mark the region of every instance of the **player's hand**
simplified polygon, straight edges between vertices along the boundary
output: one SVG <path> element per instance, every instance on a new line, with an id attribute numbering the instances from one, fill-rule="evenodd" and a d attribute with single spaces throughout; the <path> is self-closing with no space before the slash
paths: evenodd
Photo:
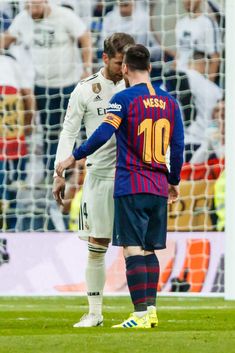
<path id="1" fill-rule="evenodd" d="M 179 196 L 179 186 L 177 185 L 173 185 L 169 184 L 168 189 L 168 204 L 171 204 L 177 201 Z"/>
<path id="2" fill-rule="evenodd" d="M 56 172 L 58 176 L 63 177 L 63 172 L 68 168 L 72 167 L 74 165 L 75 161 L 75 159 L 73 155 L 72 155 L 63 161 L 59 162 L 56 166 Z"/>
<path id="3" fill-rule="evenodd" d="M 56 176 L 54 178 L 53 187 L 53 191 L 52 189 L 53 196 L 56 201 L 59 205 L 63 205 L 65 203 L 63 202 L 65 187 L 65 179 L 64 177 Z"/>

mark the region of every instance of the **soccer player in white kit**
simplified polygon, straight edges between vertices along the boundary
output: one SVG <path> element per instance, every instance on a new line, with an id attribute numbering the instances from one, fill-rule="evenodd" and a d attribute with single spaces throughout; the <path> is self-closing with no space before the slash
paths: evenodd
<path id="1" fill-rule="evenodd" d="M 104 259 L 113 231 L 114 206 L 113 199 L 113 194 L 116 154 L 116 145 L 115 136 L 103 146 L 103 147 L 87 158 L 86 165 L 87 172 L 84 183 L 83 194 L 78 222 L 79 224 L 79 237 L 88 241 L 88 260 L 86 270 L 86 277 L 87 291 L 89 306 L 89 313 L 84 315 L 79 322 L 74 325 L 74 327 L 86 327 L 99 326 L 103 324 L 102 308 L 103 290 L 105 282 L 105 263 Z M 116 93 L 124 89 L 125 85 L 121 71 L 124 48 L 134 43 L 134 39 L 129 35 L 125 33 L 115 33 L 104 40 L 104 47 L 103 58 L 104 66 L 100 71 L 80 82 L 72 93 L 70 99 L 58 146 L 55 165 L 62 161 L 71 155 L 77 135 L 81 127 L 81 123 L 83 119 L 88 138 L 93 133 L 103 120 L 110 98 Z M 62 195 L 65 185 L 65 179 L 60 177 L 55 174 L 53 189 L 53 195 L 57 202 L 63 204 Z"/>

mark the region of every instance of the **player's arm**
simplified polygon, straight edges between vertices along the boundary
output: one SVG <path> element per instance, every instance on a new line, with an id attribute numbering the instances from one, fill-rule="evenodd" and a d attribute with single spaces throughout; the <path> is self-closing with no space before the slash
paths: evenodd
<path id="1" fill-rule="evenodd" d="M 81 78 L 83 79 L 92 74 L 92 47 L 91 36 L 90 31 L 86 31 L 83 35 L 79 37 L 79 44 L 81 48 L 83 65 L 83 72 Z"/>
<path id="2" fill-rule="evenodd" d="M 55 167 L 59 162 L 64 160 L 70 156 L 73 150 L 76 138 L 81 127 L 82 118 L 84 114 L 85 108 L 85 104 L 81 90 L 81 86 L 78 86 L 71 95 L 68 106 L 62 130 L 60 136 L 56 154 Z M 65 186 L 65 180 L 64 175 L 61 174 L 59 177 L 55 170 L 54 175 L 53 190 L 52 192 L 55 200 L 61 205 L 63 205 L 63 201 Z"/>
<path id="3" fill-rule="evenodd" d="M 71 203 L 74 198 L 75 194 L 81 189 L 84 182 L 85 172 L 85 159 L 78 161 L 75 162 L 75 166 L 74 171 L 67 184 L 63 201 L 63 204 L 61 210 L 64 214 L 68 214 L 70 210 L 71 206 Z"/>
<path id="4" fill-rule="evenodd" d="M 174 125 L 171 139 L 170 144 L 170 171 L 168 176 L 169 190 L 169 202 L 173 202 L 177 200 L 179 192 L 178 189 L 178 185 L 180 181 L 180 177 L 181 169 L 183 164 L 184 142 L 184 131 L 182 119 L 180 111 L 178 104 L 175 103 L 175 108 Z"/>
<path id="5" fill-rule="evenodd" d="M 36 110 L 36 106 L 35 97 L 32 89 L 29 83 L 25 78 L 24 73 L 20 64 L 17 60 L 14 60 L 14 65 L 12 68 L 14 71 L 15 76 L 17 79 L 20 90 L 21 99 L 22 99 L 24 114 L 24 135 L 27 136 L 31 135 L 32 131 L 32 124 L 34 116 Z"/>
<path id="6" fill-rule="evenodd" d="M 21 42 L 23 40 L 22 35 L 22 30 L 24 33 L 24 31 L 26 27 L 25 15 L 25 11 L 22 11 L 15 17 L 10 26 L 4 33 L 0 34 L 0 48 L 3 49 L 7 49 L 11 46 L 10 45 L 16 42 L 20 39 Z"/>
<path id="7" fill-rule="evenodd" d="M 86 107 L 86 102 L 83 96 L 83 91 L 86 89 L 82 85 L 78 85 L 72 93 L 70 97 L 65 117 L 61 133 L 60 134 L 58 146 L 56 154 L 55 166 L 59 162 L 67 158 L 72 153 L 74 146 L 76 138 L 77 137 L 81 127 L 81 123 L 83 118 Z M 57 174 L 55 172 L 54 176 Z"/>
<path id="8" fill-rule="evenodd" d="M 208 73 L 207 71 L 208 77 L 211 81 L 215 81 L 218 75 L 220 63 L 220 51 L 221 53 L 220 46 L 221 40 L 220 35 L 220 31 L 217 23 L 215 20 L 206 18 L 205 27 L 205 34 L 204 40 L 205 42 L 206 52 L 210 55 L 208 71 Z"/>
<path id="9" fill-rule="evenodd" d="M 208 78 L 212 81 L 214 82 L 216 79 L 218 75 L 220 63 L 220 54 L 218 53 L 213 53 L 215 54 L 211 54 L 209 62 L 209 69 Z"/>
<path id="10" fill-rule="evenodd" d="M 1 34 L 0 35 L 0 49 L 7 49 L 9 48 L 11 44 L 16 42 L 16 37 L 12 34 L 7 31 Z"/>
<path id="11" fill-rule="evenodd" d="M 74 150 L 72 155 L 62 162 L 58 163 L 56 167 L 56 171 L 58 175 L 62 175 L 65 169 L 69 168 L 75 161 L 84 158 L 93 153 L 106 143 L 110 139 L 113 134 L 119 127 L 125 114 L 126 114 L 125 101 L 122 96 L 120 97 L 117 93 L 111 100 L 108 107 L 106 115 L 103 122 L 94 132 L 87 141 L 78 148 Z"/>
<path id="12" fill-rule="evenodd" d="M 30 135 L 32 132 L 32 123 L 35 111 L 35 97 L 32 91 L 32 89 L 28 88 L 21 88 L 21 95 L 23 100 L 24 110 L 24 127 L 25 135 Z"/>
<path id="13" fill-rule="evenodd" d="M 88 156 L 95 152 L 97 150 L 107 142 L 111 137 L 116 130 L 117 128 L 110 124 L 106 122 L 103 122 L 94 132 L 87 141 L 73 151 L 73 152 L 68 158 L 61 162 L 57 164 L 56 169 L 56 171 L 57 175 L 62 176 L 64 171 L 65 170 L 69 168 L 74 164 L 75 160 L 79 160 Z"/>

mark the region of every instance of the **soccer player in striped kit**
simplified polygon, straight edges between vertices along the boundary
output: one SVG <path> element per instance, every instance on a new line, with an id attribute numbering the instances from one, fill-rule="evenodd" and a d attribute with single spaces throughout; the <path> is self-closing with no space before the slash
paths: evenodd
<path id="1" fill-rule="evenodd" d="M 73 155 L 57 165 L 58 176 L 76 160 L 83 158 L 96 150 L 106 142 L 115 132 L 117 141 L 117 156 L 114 192 L 115 206 L 115 217 L 113 245 L 123 246 L 126 263 L 126 273 L 129 290 L 134 307 L 134 311 L 126 321 L 112 327 L 135 328 L 149 328 L 159 325 L 156 310 L 156 294 L 159 275 L 159 264 L 155 251 L 166 247 L 167 202 L 174 202 L 178 197 L 178 187 L 183 160 L 184 138 L 183 126 L 180 112 L 177 102 L 167 93 L 152 85 L 149 78 L 150 66 L 150 54 L 146 47 L 138 44 L 130 47 L 125 53 L 122 69 L 128 88 L 114 95 L 110 102 L 104 121 L 88 140 L 85 144 L 74 150 Z M 166 156 L 168 145 L 170 149 L 170 171 L 166 165 Z"/>

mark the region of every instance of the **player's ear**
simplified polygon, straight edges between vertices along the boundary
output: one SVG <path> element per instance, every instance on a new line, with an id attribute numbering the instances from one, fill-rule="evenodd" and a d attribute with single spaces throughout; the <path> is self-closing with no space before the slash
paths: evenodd
<path id="1" fill-rule="evenodd" d="M 103 52 L 102 57 L 104 64 L 106 64 L 106 66 L 109 62 L 109 58 L 107 54 L 105 52 L 104 54 Z"/>
<path id="2" fill-rule="evenodd" d="M 124 63 L 122 63 L 122 73 L 123 75 L 127 74 L 128 69 L 127 71 L 127 65 Z"/>
<path id="3" fill-rule="evenodd" d="M 152 65 L 150 63 L 148 70 L 149 73 L 151 73 L 152 69 Z"/>

